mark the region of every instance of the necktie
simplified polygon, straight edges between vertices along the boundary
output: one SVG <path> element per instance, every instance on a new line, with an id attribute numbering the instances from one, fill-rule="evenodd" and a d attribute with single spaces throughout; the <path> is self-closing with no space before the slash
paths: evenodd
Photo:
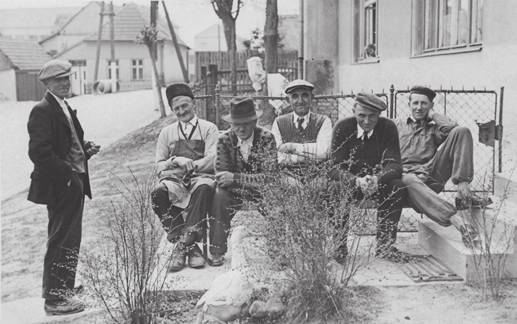
<path id="1" fill-rule="evenodd" d="M 297 126 L 298 130 L 301 130 L 299 131 L 303 130 L 303 126 L 302 125 L 304 121 L 304 118 L 298 118 L 297 121 Z"/>
<path id="2" fill-rule="evenodd" d="M 422 121 L 418 120 L 416 122 L 417 129 L 421 127 L 421 122 Z"/>
<path id="3" fill-rule="evenodd" d="M 364 142 L 368 140 L 368 134 L 365 132 L 364 131 L 362 138 L 363 142 Z"/>

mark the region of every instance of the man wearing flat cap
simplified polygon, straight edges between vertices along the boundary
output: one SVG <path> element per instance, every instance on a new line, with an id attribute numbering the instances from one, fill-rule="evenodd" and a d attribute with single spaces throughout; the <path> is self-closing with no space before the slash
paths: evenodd
<path id="1" fill-rule="evenodd" d="M 406 118 L 395 120 L 399 133 L 404 171 L 402 179 L 407 186 L 408 192 L 407 204 L 419 212 L 424 214 L 442 226 L 448 226 L 452 224 L 461 232 L 463 243 L 468 247 L 473 247 L 479 240 L 479 233 L 469 224 L 467 215 L 461 215 L 471 207 L 485 207 L 491 200 L 475 196 L 470 190 L 469 185 L 473 178 L 473 141 L 471 132 L 467 127 L 461 126 L 447 116 L 437 113 L 433 108 L 436 94 L 432 89 L 422 86 L 415 86 L 410 90 L 409 103 L 411 115 Z M 455 206 L 438 194 L 444 189 L 445 183 L 450 179 L 458 188 Z"/>
<path id="2" fill-rule="evenodd" d="M 386 104 L 374 94 L 361 92 L 356 95 L 353 111 L 355 116 L 339 120 L 334 127 L 331 146 L 331 156 L 334 166 L 330 173 L 330 177 L 337 189 L 343 184 L 353 189 L 353 199 L 360 201 L 365 198 L 377 200 L 379 204 L 377 208 L 377 238 L 376 257 L 387 259 L 397 262 L 405 262 L 409 259 L 409 255 L 396 249 L 394 245 L 397 232 L 397 225 L 401 215 L 403 200 L 407 194 L 401 179 L 402 171 L 402 166 L 397 128 L 391 120 L 380 116 L 381 112 L 387 109 Z M 338 250 L 337 257 L 338 261 L 347 255 L 346 241 Z M 345 231 L 349 230 L 346 218 L 341 225 Z"/>
<path id="3" fill-rule="evenodd" d="M 75 111 L 71 109 L 66 99 L 69 94 L 70 87 L 71 63 L 59 60 L 51 60 L 44 65 L 39 73 L 39 78 L 47 89 L 43 99 L 31 111 L 28 122 L 29 142 L 29 156 L 34 165 L 28 197 L 31 202 L 47 205 L 48 217 L 48 237 L 43 269 L 43 291 L 42 296 L 45 300 L 44 308 L 47 315 L 65 315 L 83 311 L 84 307 L 66 300 L 66 297 L 76 292 L 78 288 L 74 288 L 77 263 L 81 240 L 82 222 L 85 195 L 91 198 L 91 193 L 87 160 L 99 152 L 100 146 L 92 142 L 84 142 L 84 133 Z"/>
<path id="4" fill-rule="evenodd" d="M 257 121 L 263 111 L 255 111 L 253 99 L 248 98 L 233 98 L 230 103 L 230 114 L 221 117 L 231 124 L 231 128 L 220 135 L 217 146 L 217 155 L 215 164 L 217 185 L 210 213 L 210 251 L 211 257 L 210 262 L 212 266 L 220 266 L 225 262 L 224 255 L 227 251 L 227 238 L 229 233 L 231 221 L 236 213 L 242 206 L 244 199 L 251 200 L 257 200 L 260 196 L 257 189 L 265 182 L 267 171 L 276 166 L 276 155 L 275 140 L 272 134 L 266 129 L 257 125 Z"/>
<path id="5" fill-rule="evenodd" d="M 215 124 L 199 118 L 195 115 L 195 104 L 193 92 L 187 84 L 179 83 L 168 86 L 166 90 L 167 98 L 172 111 L 179 120 L 163 128 L 158 138 L 156 150 L 156 165 L 159 181 L 152 193 L 153 210 L 160 220 L 170 242 L 176 243 L 170 262 L 169 271 L 179 271 L 183 269 L 188 255 L 188 266 L 192 268 L 204 268 L 205 260 L 197 243 L 203 239 L 206 228 L 206 216 L 211 203 L 215 186 L 214 181 L 214 164 L 218 134 L 218 130 Z"/>
<path id="6" fill-rule="evenodd" d="M 330 141 L 332 134 L 332 126 L 331 121 L 327 116 L 315 113 L 311 111 L 314 95 L 313 93 L 314 85 L 304 80 L 294 80 L 285 87 L 286 98 L 292 108 L 292 112 L 278 117 L 274 120 L 271 130 L 275 138 L 278 149 L 278 157 L 279 163 L 287 172 L 291 178 L 303 178 L 310 175 L 304 174 L 308 172 L 309 166 L 315 163 L 324 161 L 328 158 L 330 145 Z"/>

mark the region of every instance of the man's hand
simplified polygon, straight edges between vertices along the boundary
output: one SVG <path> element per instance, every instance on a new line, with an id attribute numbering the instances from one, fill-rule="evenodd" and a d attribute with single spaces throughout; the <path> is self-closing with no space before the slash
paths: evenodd
<path id="1" fill-rule="evenodd" d="M 427 120 L 429 121 L 433 121 L 432 120 L 433 115 L 437 112 L 434 111 L 434 108 L 430 108 L 432 109 L 429 109 L 427 116 Z"/>
<path id="2" fill-rule="evenodd" d="M 176 157 L 171 161 L 173 166 L 183 168 L 185 169 L 186 174 L 189 174 L 193 172 L 195 168 L 194 164 L 192 159 L 184 157 Z"/>
<path id="3" fill-rule="evenodd" d="M 230 172 L 226 171 L 221 171 L 223 172 L 218 172 L 215 176 L 216 180 L 215 181 L 217 185 L 218 186 L 224 188 L 225 188 L 233 184 L 234 180 L 234 174 Z"/>
<path id="4" fill-rule="evenodd" d="M 279 146 L 278 151 L 278 152 L 283 153 L 287 153 L 291 154 L 295 152 L 296 151 L 295 144 L 296 143 L 292 143 L 288 142 L 290 143 L 284 143 Z"/>
<path id="5" fill-rule="evenodd" d="M 87 141 L 85 144 L 86 152 L 88 154 L 91 156 L 96 155 L 100 150 L 100 145 L 98 145 L 91 141 Z"/>
<path id="6" fill-rule="evenodd" d="M 372 176 L 368 175 L 364 177 L 357 177 L 356 180 L 356 186 L 360 188 L 362 193 L 367 197 L 372 196 L 378 189 L 378 180 L 376 176 Z"/>

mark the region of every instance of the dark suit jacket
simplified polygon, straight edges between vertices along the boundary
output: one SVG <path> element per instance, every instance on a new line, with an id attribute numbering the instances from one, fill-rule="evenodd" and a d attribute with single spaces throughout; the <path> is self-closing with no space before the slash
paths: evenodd
<path id="1" fill-rule="evenodd" d="M 53 205 L 56 201 L 56 196 L 67 184 L 72 179 L 73 171 L 70 165 L 64 161 L 72 145 L 71 129 L 67 118 L 61 107 L 52 94 L 47 91 L 43 99 L 32 110 L 30 114 L 28 123 L 29 141 L 29 156 L 34 165 L 34 169 L 31 175 L 31 183 L 27 200 L 40 204 Z M 86 152 L 84 145 L 84 132 L 76 116 L 76 112 L 69 109 L 78 137 L 85 152 L 87 161 L 90 157 Z M 84 194 L 91 198 L 91 192 L 88 174 L 88 167 L 86 162 L 86 180 L 84 183 Z"/>

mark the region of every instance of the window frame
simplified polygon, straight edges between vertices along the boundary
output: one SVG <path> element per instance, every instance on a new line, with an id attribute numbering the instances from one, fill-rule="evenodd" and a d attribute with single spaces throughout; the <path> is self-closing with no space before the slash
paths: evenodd
<path id="1" fill-rule="evenodd" d="M 414 0 L 412 11 L 413 18 L 412 27 L 413 32 L 412 39 L 412 57 L 416 57 L 464 52 L 478 51 L 482 49 L 483 10 L 484 4 L 484 0 Z M 467 22 L 467 26 L 463 25 L 463 32 L 467 31 L 467 35 L 462 37 L 462 31 L 461 14 L 466 10 L 461 9 L 462 4 L 467 6 L 467 17 L 463 17 L 463 23 Z M 447 1 L 453 5 L 446 8 Z M 449 20 L 449 27 L 447 27 L 447 20 Z M 450 8 L 450 13 L 445 9 Z"/>
<path id="2" fill-rule="evenodd" d="M 134 81 L 138 81 L 143 80 L 143 64 L 144 60 L 142 59 L 131 59 L 131 80 Z M 136 72 L 136 79 L 135 76 L 135 70 Z"/>
<path id="3" fill-rule="evenodd" d="M 111 61 L 109 58 L 107 61 L 107 75 L 108 79 L 111 79 L 111 71 L 110 67 L 111 65 Z M 113 61 L 116 63 L 116 80 L 120 80 L 119 65 L 119 61 L 117 60 Z"/>
<path id="4" fill-rule="evenodd" d="M 378 44 L 379 34 L 379 0 L 354 0 L 352 3 L 352 14 L 353 12 L 352 27 L 353 34 L 352 38 L 353 42 L 352 47 L 352 56 L 353 64 L 375 63 L 379 62 L 379 48 Z M 366 48 L 370 45 L 375 45 L 375 56 L 366 56 Z M 367 9 L 374 4 L 374 9 Z"/>

